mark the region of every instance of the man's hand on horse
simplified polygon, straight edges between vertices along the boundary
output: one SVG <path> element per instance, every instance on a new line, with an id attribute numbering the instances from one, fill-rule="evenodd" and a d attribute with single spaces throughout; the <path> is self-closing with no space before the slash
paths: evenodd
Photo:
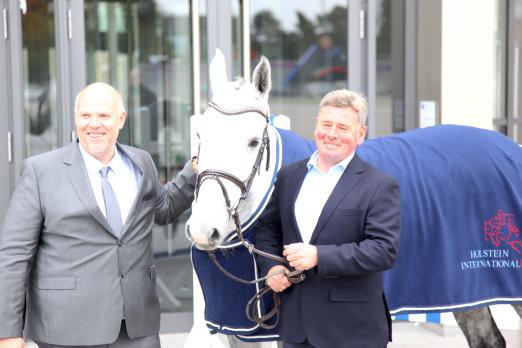
<path id="1" fill-rule="evenodd" d="M 286 275 L 290 271 L 284 266 L 280 265 L 276 265 L 270 269 L 268 273 L 268 277 L 266 283 L 273 291 L 277 292 L 281 292 L 292 285 L 292 284 L 288 279 Z"/>
<path id="2" fill-rule="evenodd" d="M 19 338 L 0 338 L 0 348 L 25 348 L 26 346 L 23 338 L 17 337 Z"/>
<path id="3" fill-rule="evenodd" d="M 314 267 L 318 264 L 318 260 L 317 249 L 315 245 L 308 244 L 304 243 L 294 243 L 284 246 L 283 257 L 284 255 L 291 266 L 298 270 L 302 270 L 302 271 L 310 269 Z"/>

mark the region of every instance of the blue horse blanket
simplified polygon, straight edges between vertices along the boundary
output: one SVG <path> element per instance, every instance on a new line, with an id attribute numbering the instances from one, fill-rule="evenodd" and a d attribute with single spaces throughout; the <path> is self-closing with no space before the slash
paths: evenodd
<path id="1" fill-rule="evenodd" d="M 520 228 L 522 220 L 522 148 L 506 137 L 496 132 L 469 127 L 444 125 L 420 129 L 394 135 L 367 140 L 356 150 L 360 157 L 379 169 L 395 177 L 400 183 L 401 195 L 401 246 L 395 266 L 384 274 L 385 291 L 392 314 L 398 314 L 452 311 L 491 304 L 522 302 L 522 241 L 520 237 Z M 258 289 L 254 286 L 245 286 L 227 278 L 212 263 L 206 253 L 193 247 L 192 252 L 193 263 L 202 287 L 206 303 L 205 316 L 208 327 L 217 332 L 236 335 L 242 340 L 275 340 L 278 332 L 260 328 L 245 317 L 245 305 Z M 254 258 L 244 247 L 217 253 L 218 260 L 232 273 L 244 279 L 253 279 L 257 271 Z M 309 156 L 315 149 L 315 145 L 291 132 L 279 130 L 283 149 L 282 165 L 286 165 Z M 270 297 L 262 303 L 262 313 L 268 312 L 273 305 Z M 245 232 L 247 239 L 254 241 L 255 225 Z"/>
<path id="2" fill-rule="evenodd" d="M 522 244 L 519 230 L 522 225 L 522 148 L 506 137 L 496 132 L 469 127 L 444 125 L 421 129 L 390 136 L 367 140 L 357 151 L 360 157 L 381 170 L 395 177 L 400 182 L 401 200 L 401 241 L 399 254 L 394 267 L 385 274 L 385 290 L 392 314 L 398 314 L 452 311 L 490 304 L 522 302 Z"/>

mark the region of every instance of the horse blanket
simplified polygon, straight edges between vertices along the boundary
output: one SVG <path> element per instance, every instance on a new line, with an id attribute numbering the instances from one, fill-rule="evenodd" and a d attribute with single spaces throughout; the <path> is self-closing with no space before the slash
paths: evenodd
<path id="1" fill-rule="evenodd" d="M 469 127 L 446 125 L 421 129 L 390 136 L 367 140 L 357 151 L 361 158 L 399 180 L 401 195 L 401 241 L 399 253 L 395 266 L 385 274 L 385 291 L 392 314 L 421 313 L 452 311 L 491 304 L 522 302 L 522 242 L 520 236 L 522 217 L 522 148 L 508 138 L 496 132 Z"/>
<path id="2" fill-rule="evenodd" d="M 522 242 L 520 235 L 522 216 L 522 148 L 506 137 L 496 132 L 469 127 L 444 125 L 414 130 L 394 135 L 367 140 L 356 150 L 360 157 L 379 169 L 395 177 L 400 183 L 401 197 L 401 245 L 395 266 L 384 274 L 385 291 L 391 314 L 425 313 L 457 310 L 492 304 L 522 302 Z M 227 334 L 235 334 L 242 340 L 273 340 L 278 337 L 276 331 L 261 329 L 245 317 L 245 305 L 257 290 L 257 286 L 245 286 L 226 277 L 217 269 L 205 252 L 192 247 L 192 260 L 203 290 L 206 305 L 205 316 L 209 329 Z M 243 246 L 218 252 L 217 257 L 227 270 L 244 279 L 253 279 L 257 271 L 254 258 Z M 305 140 L 291 132 L 278 130 L 280 163 L 286 165 L 309 156 L 315 149 L 313 142 Z M 273 304 L 270 298 L 264 298 L 262 313 L 268 312 Z M 252 242 L 256 233 L 254 224 L 244 234 Z M 257 218 L 257 213 L 248 224 Z"/>
<path id="3" fill-rule="evenodd" d="M 278 339 L 277 329 L 267 330 L 258 326 L 246 317 L 245 308 L 247 303 L 265 284 L 251 285 L 244 285 L 229 278 L 218 270 L 206 252 L 192 246 L 191 252 L 192 262 L 201 285 L 205 302 L 205 318 L 207 326 L 212 332 L 217 332 L 236 335 L 240 339 L 246 341 L 272 341 Z M 236 245 L 232 248 L 221 249 L 215 252 L 217 260 L 227 271 L 240 278 L 247 280 L 253 280 L 259 274 L 254 256 L 235 238 L 227 241 L 227 244 Z M 277 134 L 276 155 L 276 166 L 277 170 L 283 165 L 287 165 L 310 156 L 315 149 L 315 143 L 304 139 L 292 132 L 277 128 Z M 268 202 L 275 182 L 277 172 L 276 170 L 272 182 L 272 186 L 265 196 L 262 203 L 248 221 L 242 222 L 242 226 L 244 238 L 250 242 L 254 243 L 256 229 L 254 223 Z M 267 294 L 260 303 L 262 316 L 267 313 L 274 307 L 272 296 Z"/>

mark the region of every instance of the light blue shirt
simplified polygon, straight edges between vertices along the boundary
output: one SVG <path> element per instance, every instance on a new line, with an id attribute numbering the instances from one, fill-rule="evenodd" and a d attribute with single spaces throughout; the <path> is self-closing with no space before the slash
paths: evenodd
<path id="1" fill-rule="evenodd" d="M 354 156 L 354 153 L 330 168 L 327 173 L 323 173 L 317 168 L 318 153 L 316 150 L 312 155 L 307 164 L 308 170 L 303 182 L 295 203 L 295 215 L 299 230 L 301 234 L 304 243 L 309 243 L 317 222 L 325 204 L 344 171 Z"/>
<path id="2" fill-rule="evenodd" d="M 106 165 L 110 167 L 108 174 L 108 180 L 117 198 L 120 209 L 123 225 L 129 214 L 137 194 L 138 186 L 141 176 L 139 171 L 126 156 L 119 152 L 116 147 L 114 158 Z M 106 215 L 105 205 L 101 185 L 101 180 L 100 169 L 106 166 L 91 155 L 79 144 L 80 151 L 84 160 L 91 186 L 93 192 L 97 203 L 104 216 Z"/>

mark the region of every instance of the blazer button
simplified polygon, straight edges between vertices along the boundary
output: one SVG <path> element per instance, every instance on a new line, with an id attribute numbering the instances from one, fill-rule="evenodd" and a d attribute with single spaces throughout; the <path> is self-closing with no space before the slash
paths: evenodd
<path id="1" fill-rule="evenodd" d="M 125 278 L 125 274 L 123 273 L 122 272 L 120 276 L 122 277 L 120 278 Z"/>
<path id="2" fill-rule="evenodd" d="M 123 245 L 121 241 L 118 241 L 118 247 L 121 247 Z"/>

